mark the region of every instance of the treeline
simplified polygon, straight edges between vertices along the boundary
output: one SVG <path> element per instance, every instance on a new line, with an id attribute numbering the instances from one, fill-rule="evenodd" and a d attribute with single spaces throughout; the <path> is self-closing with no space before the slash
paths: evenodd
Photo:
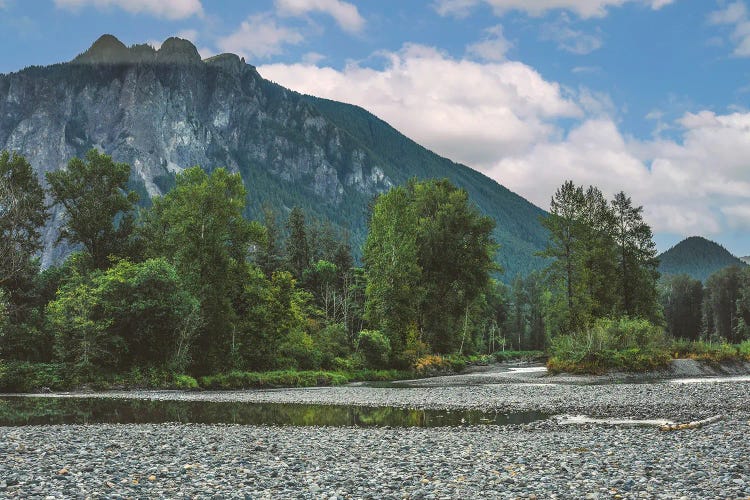
<path id="1" fill-rule="evenodd" d="M 514 313 L 505 287 L 492 278 L 496 246 L 491 237 L 494 221 L 478 212 L 464 191 L 443 180 L 408 183 L 376 198 L 361 268 L 355 265 L 347 237 L 325 222 L 311 220 L 297 207 L 282 215 L 266 206 L 263 221 L 247 221 L 243 215 L 248 199 L 241 177 L 220 168 L 209 173 L 196 166 L 177 174 L 174 187 L 163 196 L 155 197 L 148 208 L 137 208 L 138 195 L 129 189 L 130 167 L 92 149 L 84 159 L 71 159 L 66 169 L 47 173 L 47 198 L 62 208 L 60 242 L 77 249 L 65 262 L 40 271 L 41 232 L 49 212 L 44 192 L 28 162 L 21 155 L 0 155 L 1 225 L 2 230 L 0 359 L 63 364 L 79 380 L 149 368 L 200 375 L 232 371 L 262 371 L 283 369 L 352 371 L 363 367 L 411 369 L 430 353 L 489 353 L 509 347 L 529 347 L 525 337 L 509 334 L 520 311 Z"/>
<path id="2" fill-rule="evenodd" d="M 729 266 L 709 276 L 705 284 L 686 275 L 666 276 L 660 281 L 660 300 L 663 308 L 667 331 L 674 337 L 694 341 L 722 342 L 739 343 L 750 338 L 750 267 Z"/>

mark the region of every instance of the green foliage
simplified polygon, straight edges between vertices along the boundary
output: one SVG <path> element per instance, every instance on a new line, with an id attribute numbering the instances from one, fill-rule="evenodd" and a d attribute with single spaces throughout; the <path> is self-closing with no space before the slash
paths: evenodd
<path id="1" fill-rule="evenodd" d="M 72 384 L 71 376 L 64 364 L 54 363 L 34 363 L 18 361 L 0 361 L 0 392 L 34 392 L 42 389 L 59 390 L 67 390 L 71 388 Z"/>
<path id="2" fill-rule="evenodd" d="M 747 307 L 747 301 L 742 299 L 748 296 L 747 288 L 742 288 L 743 281 L 747 283 L 747 278 L 743 279 L 743 275 L 750 275 L 750 268 L 743 269 L 733 266 L 718 271 L 709 277 L 705 284 L 703 306 L 703 333 L 705 337 L 714 340 L 722 339 L 732 343 L 744 340 L 744 312 Z M 741 314 L 738 314 L 738 304 L 741 309 Z"/>
<path id="3" fill-rule="evenodd" d="M 390 340 L 379 331 L 371 330 L 364 330 L 359 333 L 358 342 L 358 350 L 363 356 L 367 366 L 373 368 L 382 368 L 388 364 L 392 352 Z"/>
<path id="4" fill-rule="evenodd" d="M 450 352 L 459 347 L 466 338 L 469 308 L 488 286 L 490 272 L 496 269 L 493 260 L 495 245 L 490 235 L 495 222 L 481 214 L 469 201 L 466 191 L 458 189 L 445 179 L 421 182 L 411 181 L 406 186 L 394 188 L 379 197 L 373 209 L 370 229 L 364 251 L 364 259 L 368 280 L 366 308 L 368 319 L 387 335 L 395 352 L 400 353 L 406 348 L 407 334 L 410 325 L 414 324 L 425 334 L 422 340 L 438 352 Z"/>
<path id="5" fill-rule="evenodd" d="M 65 222 L 59 238 L 68 240 L 72 245 L 81 244 L 91 256 L 95 267 L 103 269 L 108 266 L 110 256 L 128 256 L 130 245 L 129 239 L 133 228 L 133 217 L 131 213 L 138 198 L 135 192 L 127 191 L 130 168 L 127 164 L 113 162 L 111 157 L 92 149 L 87 154 L 85 160 L 74 158 L 68 164 L 67 169 L 47 173 L 46 177 L 50 187 L 50 193 L 55 203 L 61 205 L 65 212 Z"/>
<path id="6" fill-rule="evenodd" d="M 11 156 L 9 152 L 4 151 L 0 153 L 0 224 L 0 286 L 13 289 L 13 283 L 24 275 L 36 273 L 36 266 L 31 265 L 32 258 L 41 248 L 40 232 L 47 218 L 44 196 L 44 192 L 31 166 L 25 158 L 15 153 Z"/>
<path id="7" fill-rule="evenodd" d="M 295 206 L 291 211 L 286 225 L 289 235 L 286 245 L 287 266 L 295 278 L 301 279 L 304 272 L 310 264 L 310 250 L 307 239 L 307 232 L 304 213 L 301 208 Z"/>
<path id="8" fill-rule="evenodd" d="M 591 186 L 587 191 L 567 180 L 552 199 L 550 216 L 542 222 L 550 231 L 549 245 L 542 255 L 553 259 L 546 272 L 550 284 L 551 298 L 548 314 L 548 327 L 553 334 L 560 332 L 564 334 L 585 329 L 597 318 L 612 316 L 644 317 L 655 323 L 660 320 L 656 288 L 658 278 L 656 252 L 650 227 L 642 220 L 642 207 L 634 207 L 630 198 L 621 192 L 608 204 L 599 190 Z"/>
<path id="9" fill-rule="evenodd" d="M 659 283 L 659 289 L 660 301 L 664 311 L 667 333 L 676 338 L 696 340 L 701 336 L 701 329 L 703 293 L 703 286 L 701 282 L 693 279 L 687 275 L 663 276 Z"/>
<path id="10" fill-rule="evenodd" d="M 163 259 L 151 259 L 136 265 L 128 261 L 120 261 L 106 271 L 97 271 L 89 275 L 74 274 L 58 291 L 57 296 L 47 307 L 48 322 L 56 334 L 55 347 L 59 360 L 73 364 L 78 372 L 91 376 L 99 369 L 125 369 L 135 365 L 171 365 L 179 369 L 185 369 L 186 354 L 198 322 L 199 306 L 197 300 L 184 290 L 174 268 Z"/>
<path id="11" fill-rule="evenodd" d="M 672 342 L 670 352 L 677 358 L 687 358 L 714 363 L 739 360 L 742 355 L 743 345 L 737 346 L 722 342 L 692 341 L 677 339 Z"/>
<path id="12" fill-rule="evenodd" d="M 173 376 L 173 384 L 175 389 L 186 390 L 195 390 L 199 388 L 198 383 L 196 379 L 188 375 L 178 374 Z"/>
<path id="13" fill-rule="evenodd" d="M 597 373 L 612 369 L 631 371 L 641 371 L 650 370 L 665 366 L 671 358 L 663 329 L 644 319 L 630 319 L 626 318 L 612 319 L 597 319 L 591 327 L 571 334 L 555 336 L 551 341 L 548 368 L 554 372 L 565 371 L 577 373 L 582 372 Z"/>
<path id="14" fill-rule="evenodd" d="M 156 257 L 165 255 L 177 269 L 187 288 L 200 302 L 203 322 L 194 341 L 193 369 L 204 373 L 223 366 L 225 361 L 233 356 L 237 316 L 232 304 L 234 291 L 243 289 L 236 279 L 246 276 L 244 269 L 250 243 L 263 240 L 263 228 L 258 224 L 249 222 L 243 218 L 246 193 L 240 176 L 219 168 L 209 175 L 197 165 L 177 175 L 175 188 L 164 196 L 153 199 L 153 207 L 146 215 L 141 234 L 148 244 L 147 254 Z"/>
<path id="15" fill-rule="evenodd" d="M 348 132 L 342 140 L 342 159 L 350 158 L 354 148 L 366 152 L 368 162 L 379 166 L 396 185 L 402 185 L 412 178 L 423 179 L 448 178 L 452 184 L 466 191 L 482 213 L 493 218 L 497 223 L 492 232 L 492 237 L 503 249 L 494 256 L 500 267 L 511 272 L 499 278 L 508 283 L 517 273 L 526 276 L 533 271 L 542 269 L 546 264 L 545 260 L 536 256 L 536 252 L 544 247 L 548 234 L 538 221 L 545 213 L 519 196 L 474 170 L 441 157 L 405 137 L 392 127 L 367 111 L 357 107 L 334 101 L 303 95 L 302 100 L 313 105 L 316 110 L 339 127 Z M 345 220 L 353 235 L 353 243 L 363 243 L 367 227 L 362 208 L 369 202 L 369 196 L 360 208 L 354 205 L 354 196 L 344 203 L 353 207 L 352 211 L 317 216 L 340 224 Z M 312 208 L 319 211 L 321 206 Z M 314 212 L 305 208 L 309 214 Z M 287 206 L 295 205 L 287 202 Z"/>
<path id="16" fill-rule="evenodd" d="M 347 384 L 350 379 L 341 373 L 318 371 L 299 371 L 288 370 L 284 371 L 258 372 L 249 372 L 233 371 L 228 373 L 211 376 L 200 377 L 199 382 L 202 387 L 210 389 L 243 389 L 256 388 L 334 386 Z"/>

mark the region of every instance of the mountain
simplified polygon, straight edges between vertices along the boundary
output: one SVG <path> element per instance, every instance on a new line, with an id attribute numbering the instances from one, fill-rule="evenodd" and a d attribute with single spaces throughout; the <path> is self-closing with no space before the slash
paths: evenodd
<path id="1" fill-rule="evenodd" d="M 176 172 L 198 164 L 208 171 L 221 166 L 241 174 L 248 190 L 247 216 L 257 218 L 264 203 L 269 203 L 284 215 L 296 204 L 315 217 L 349 230 L 355 249 L 365 240 L 368 206 L 374 196 L 410 178 L 446 177 L 467 190 L 482 212 L 497 220 L 496 239 L 501 245 L 498 261 L 506 269 L 505 279 L 540 268 L 544 262 L 533 254 L 544 246 L 547 234 L 538 221 L 545 212 L 477 171 L 445 159 L 415 143 L 384 122 L 360 107 L 296 93 L 261 77 L 255 68 L 234 54 L 223 54 L 202 60 L 192 42 L 169 37 L 157 51 L 149 45 L 126 46 L 111 35 L 104 35 L 71 62 L 32 68 L 0 76 L 0 148 L 26 155 L 42 179 L 45 172 L 63 168 L 72 157 L 84 155 L 93 146 L 132 166 L 131 184 L 145 199 L 165 193 L 173 184 Z M 44 233 L 43 264 L 47 265 L 62 258 L 70 249 L 53 246 L 61 220 L 58 210 Z"/>
<path id="2" fill-rule="evenodd" d="M 740 260 L 747 264 L 750 264 L 750 256 L 746 256 L 744 257 L 740 257 Z"/>
<path id="3" fill-rule="evenodd" d="M 703 282 L 713 273 L 726 267 L 733 266 L 746 266 L 747 264 L 733 255 L 722 246 L 714 242 L 701 237 L 693 236 L 682 241 L 659 256 L 660 262 L 659 271 L 664 275 L 686 274 Z"/>

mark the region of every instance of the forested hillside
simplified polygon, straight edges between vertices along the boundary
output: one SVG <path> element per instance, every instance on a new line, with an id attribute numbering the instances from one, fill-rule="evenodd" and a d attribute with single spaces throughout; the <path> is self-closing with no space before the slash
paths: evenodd
<path id="1" fill-rule="evenodd" d="M 659 270 L 662 275 L 677 275 L 684 274 L 703 282 L 711 275 L 717 271 L 730 266 L 739 266 L 744 268 L 747 264 L 727 251 L 723 246 L 701 237 L 694 236 L 687 238 L 659 256 L 660 262 Z"/>

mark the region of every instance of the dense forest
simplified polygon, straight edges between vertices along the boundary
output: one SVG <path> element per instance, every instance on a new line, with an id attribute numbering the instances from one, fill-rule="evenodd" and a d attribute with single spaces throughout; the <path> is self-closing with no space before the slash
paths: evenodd
<path id="1" fill-rule="evenodd" d="M 177 174 L 173 188 L 147 206 L 138 206 L 138 194 L 129 189 L 130 167 L 92 149 L 83 159 L 73 158 L 66 169 L 48 173 L 46 193 L 25 157 L 5 152 L 0 155 L 0 381 L 48 372 L 55 387 L 98 381 L 133 380 L 147 384 L 195 387 L 198 376 L 205 387 L 253 385 L 264 372 L 284 370 L 289 374 L 326 370 L 333 378 L 312 378 L 312 383 L 333 383 L 360 370 L 426 371 L 459 367 L 474 355 L 501 355 L 507 350 L 549 350 L 553 369 L 597 368 L 607 363 L 627 368 L 649 368 L 664 361 L 668 333 L 686 339 L 708 338 L 739 343 L 748 337 L 750 286 L 749 273 L 733 267 L 711 277 L 705 288 L 680 276 L 659 285 L 655 247 L 649 226 L 624 192 L 607 201 L 596 187 L 585 189 L 567 181 L 552 197 L 550 215 L 541 221 L 549 232 L 548 248 L 539 255 L 549 261 L 547 269 L 526 276 L 496 265 L 495 220 L 482 214 L 466 192 L 446 180 L 410 180 L 377 197 L 371 208 L 361 267 L 356 266 L 347 234 L 295 207 L 283 214 L 265 205 L 261 221 L 246 219 L 247 194 L 241 177 L 220 167 L 208 173 L 196 165 Z M 65 208 L 59 240 L 78 248 L 63 264 L 40 270 L 38 254 L 50 202 Z M 497 278 L 503 272 L 518 274 L 509 287 Z M 366 376 L 396 376 L 369 371 Z M 302 383 L 295 374 L 287 382 Z"/>

